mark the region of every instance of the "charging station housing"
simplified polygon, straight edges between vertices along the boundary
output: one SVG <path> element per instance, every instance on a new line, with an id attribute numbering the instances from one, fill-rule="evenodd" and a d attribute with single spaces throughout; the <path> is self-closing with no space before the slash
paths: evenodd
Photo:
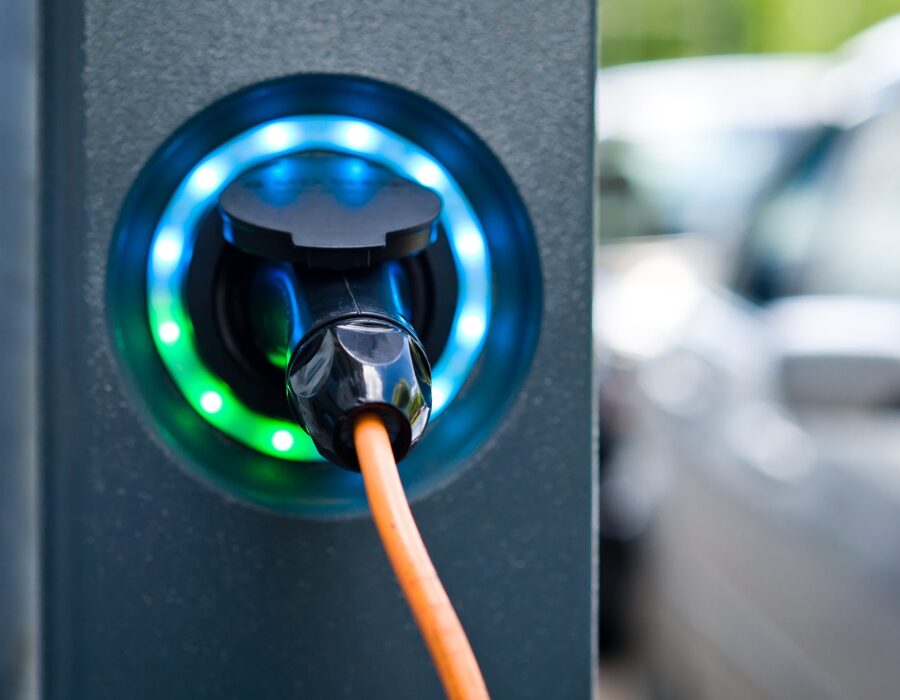
<path id="1" fill-rule="evenodd" d="M 109 301 L 110 253 L 129 193 L 149 161 L 178 129 L 217 102 L 256 86 L 304 75 L 352 76 L 405 90 L 441 107 L 477 136 L 507 173 L 531 222 L 540 272 L 539 330 L 528 370 L 491 429 L 453 471 L 424 485 L 412 506 L 495 698 L 589 698 L 593 687 L 595 616 L 594 494 L 596 482 L 591 346 L 594 3 L 586 0 L 560 5 L 532 1 L 456 2 L 210 1 L 46 0 L 42 17 L 40 303 L 39 379 L 42 570 L 42 686 L 46 698 L 123 698 L 440 697 L 440 688 L 368 517 L 350 510 L 311 517 L 265 506 L 266 502 L 192 478 L 191 457 L 133 390 L 143 377 L 123 368 L 119 323 Z"/>

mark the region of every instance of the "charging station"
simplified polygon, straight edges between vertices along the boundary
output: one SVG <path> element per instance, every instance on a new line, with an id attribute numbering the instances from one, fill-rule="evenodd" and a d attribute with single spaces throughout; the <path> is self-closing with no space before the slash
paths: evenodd
<path id="1" fill-rule="evenodd" d="M 298 332 L 280 321 L 305 294 L 313 307 L 341 285 L 358 312 L 371 282 L 387 301 L 370 313 L 405 338 L 411 360 L 368 382 L 382 406 L 399 406 L 411 426 L 390 435 L 412 450 L 399 466 L 404 485 L 494 698 L 590 697 L 595 653 L 595 465 L 591 346 L 594 3 L 409 3 L 130 2 L 50 0 L 44 11 L 41 158 L 41 324 L 38 360 L 42 483 L 42 685 L 46 698 L 440 697 L 440 688 L 376 537 L 359 474 L 331 465 L 321 453 L 340 463 L 339 426 L 326 415 L 327 437 L 315 441 L 315 408 L 296 408 L 285 399 L 285 373 L 306 358 L 315 323 Z M 324 189 L 386 221 L 390 237 L 340 246 L 297 230 L 285 240 L 274 203 L 318 220 L 336 217 L 335 208 L 301 208 L 296 197 Z M 343 384 L 316 405 L 331 407 Z"/>

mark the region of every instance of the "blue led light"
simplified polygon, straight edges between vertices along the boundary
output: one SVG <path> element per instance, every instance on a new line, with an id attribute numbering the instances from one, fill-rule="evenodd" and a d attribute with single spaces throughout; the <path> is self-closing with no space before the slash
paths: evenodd
<path id="1" fill-rule="evenodd" d="M 291 153 L 310 150 L 332 150 L 364 157 L 435 190 L 443 199 L 442 221 L 458 271 L 458 301 L 446 349 L 433 365 L 433 416 L 439 415 L 459 392 L 475 363 L 483 345 L 490 320 L 491 302 L 491 270 L 484 230 L 464 192 L 446 168 L 424 149 L 389 129 L 361 119 L 342 116 L 312 115 L 284 118 L 269 122 L 243 133 L 211 152 L 188 173 L 169 201 L 155 229 L 148 266 L 148 312 L 152 328 L 165 329 L 161 343 L 174 342 L 180 337 L 194 338 L 186 310 L 185 289 L 189 263 L 200 222 L 215 205 L 219 193 L 241 173 L 269 159 Z M 192 357 L 159 353 L 183 394 L 193 380 L 183 379 L 183 373 L 201 371 L 214 383 L 224 384 L 208 367 L 197 367 Z M 278 451 L 291 449 L 286 436 L 279 432 L 274 444 Z M 230 435 L 241 441 L 241 435 Z"/>

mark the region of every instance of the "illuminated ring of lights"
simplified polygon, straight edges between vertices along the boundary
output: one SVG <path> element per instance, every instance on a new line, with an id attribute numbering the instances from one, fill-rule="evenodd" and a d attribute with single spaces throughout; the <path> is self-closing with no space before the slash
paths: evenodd
<path id="1" fill-rule="evenodd" d="M 300 151 L 331 150 L 364 157 L 436 191 L 444 200 L 441 221 L 452 251 L 458 275 L 458 300 L 445 350 L 433 365 L 432 417 L 439 415 L 459 391 L 474 366 L 485 340 L 491 312 L 491 269 L 485 232 L 464 192 L 446 168 L 424 149 L 389 129 L 359 118 L 327 115 L 310 115 L 276 119 L 244 132 L 211 152 L 191 169 L 168 202 L 152 236 L 147 275 L 147 309 L 154 342 L 160 356 L 178 388 L 193 409 L 218 430 L 245 445 L 273 457 L 298 461 L 321 460 L 309 437 L 296 424 L 256 412 L 243 403 L 230 387 L 206 365 L 200 354 L 187 307 L 185 289 L 191 257 L 200 223 L 215 205 L 219 193 L 241 173 L 269 159 Z"/>

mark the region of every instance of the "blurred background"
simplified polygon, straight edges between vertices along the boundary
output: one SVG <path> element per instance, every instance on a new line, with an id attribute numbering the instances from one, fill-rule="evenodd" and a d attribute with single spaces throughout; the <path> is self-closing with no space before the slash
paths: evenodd
<path id="1" fill-rule="evenodd" d="M 601 0 L 600 55 L 602 65 L 607 66 L 651 60 L 707 55 L 746 53 L 829 52 L 855 34 L 900 10 L 897 0 L 850 0 L 841 3 L 803 0 Z"/>
<path id="2" fill-rule="evenodd" d="M 604 0 L 600 4 L 600 60 L 596 94 L 600 173 L 597 192 L 600 246 L 594 334 L 601 370 L 601 698 L 888 698 L 900 688 L 900 550 L 900 15 L 900 1 L 868 0 L 823 3 L 812 0 Z"/>

